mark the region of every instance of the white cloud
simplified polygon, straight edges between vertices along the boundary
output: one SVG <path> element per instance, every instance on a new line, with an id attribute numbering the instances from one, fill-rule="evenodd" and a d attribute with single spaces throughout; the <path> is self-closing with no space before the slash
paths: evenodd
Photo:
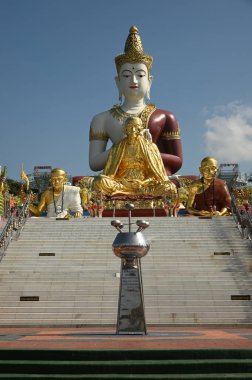
<path id="1" fill-rule="evenodd" d="M 204 135 L 206 153 L 215 157 L 221 163 L 236 163 L 252 161 L 252 106 L 245 106 L 238 102 L 233 102 L 223 106 L 216 107 L 211 117 L 205 120 L 205 125 L 206 131 Z"/>

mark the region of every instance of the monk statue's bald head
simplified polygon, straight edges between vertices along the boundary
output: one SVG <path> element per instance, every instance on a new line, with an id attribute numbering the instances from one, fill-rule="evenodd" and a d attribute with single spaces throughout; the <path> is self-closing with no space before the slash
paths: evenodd
<path id="1" fill-rule="evenodd" d="M 203 158 L 201 162 L 201 167 L 208 165 L 212 165 L 217 167 L 218 169 L 218 164 L 217 160 L 214 157 L 208 156 L 204 158 Z"/>
<path id="2" fill-rule="evenodd" d="M 56 168 L 52 169 L 52 170 L 50 174 L 51 178 L 53 176 L 65 176 L 67 179 L 67 174 L 63 169 L 59 168 Z"/>
<path id="3" fill-rule="evenodd" d="M 201 162 L 201 166 L 200 166 L 199 170 L 204 180 L 211 182 L 214 180 L 218 171 L 218 164 L 217 160 L 214 157 L 208 156 L 204 158 L 203 158 Z"/>
<path id="4" fill-rule="evenodd" d="M 62 169 L 58 168 L 55 168 L 51 171 L 50 176 L 50 181 L 54 190 L 60 191 L 62 190 L 65 183 L 68 179 L 67 173 Z"/>

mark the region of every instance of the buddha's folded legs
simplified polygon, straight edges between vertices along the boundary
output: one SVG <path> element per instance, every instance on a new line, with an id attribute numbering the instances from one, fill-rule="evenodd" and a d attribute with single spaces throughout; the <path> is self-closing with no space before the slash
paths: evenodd
<path id="1" fill-rule="evenodd" d="M 113 178 L 100 174 L 102 175 L 100 175 L 94 179 L 93 184 L 93 189 L 96 191 L 100 191 L 105 194 L 108 195 L 112 195 L 116 193 L 119 193 L 121 189 L 122 191 L 123 186 L 118 182 L 112 179 Z"/>
<path id="2" fill-rule="evenodd" d="M 93 189 L 96 191 L 100 191 L 105 194 L 108 195 L 122 194 L 127 195 L 134 195 L 157 196 L 161 196 L 168 192 L 172 194 L 176 193 L 176 187 L 172 182 L 168 181 L 165 183 L 161 183 L 153 179 L 147 183 L 134 181 L 130 181 L 124 180 L 122 181 L 116 180 L 108 176 L 102 174 L 95 178 L 93 185 Z"/>

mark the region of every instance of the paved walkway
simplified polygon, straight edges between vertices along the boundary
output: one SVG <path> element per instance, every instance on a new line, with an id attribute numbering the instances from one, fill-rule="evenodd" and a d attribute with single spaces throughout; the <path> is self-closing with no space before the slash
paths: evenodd
<path id="1" fill-rule="evenodd" d="M 148 327 L 148 335 L 144 336 L 130 335 L 116 335 L 114 328 L 82 328 L 70 328 L 66 327 L 58 328 L 28 328 L 0 328 L 0 348 L 33 349 L 179 349 L 230 348 L 245 349 L 252 348 L 252 328 L 208 328 L 186 327 Z"/>

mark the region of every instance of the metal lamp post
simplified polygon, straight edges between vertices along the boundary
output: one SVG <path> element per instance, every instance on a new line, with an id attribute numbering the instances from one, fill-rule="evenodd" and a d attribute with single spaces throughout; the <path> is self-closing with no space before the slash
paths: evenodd
<path id="1" fill-rule="evenodd" d="M 117 325 L 117 334 L 147 334 L 144 310 L 143 290 L 140 259 L 148 253 L 150 247 L 141 231 L 148 227 L 149 223 L 143 220 L 139 220 L 135 223 L 138 227 L 136 232 L 131 232 L 131 211 L 134 207 L 133 203 L 125 206 L 129 212 L 129 232 L 122 232 L 123 224 L 118 220 L 113 220 L 110 224 L 119 231 L 112 245 L 114 254 L 121 259 L 120 285 L 118 306 Z"/>

